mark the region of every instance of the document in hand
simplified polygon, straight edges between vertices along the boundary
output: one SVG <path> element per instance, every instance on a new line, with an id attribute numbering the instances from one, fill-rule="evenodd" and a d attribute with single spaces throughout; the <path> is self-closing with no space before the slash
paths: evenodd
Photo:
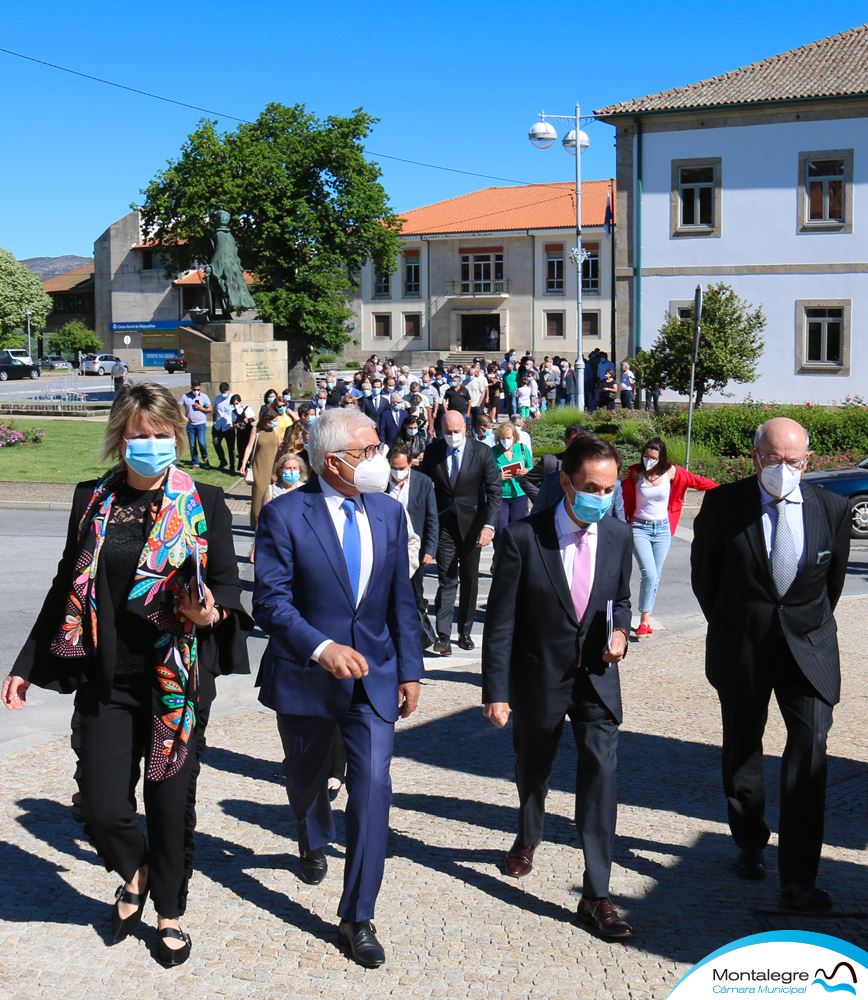
<path id="1" fill-rule="evenodd" d="M 195 542 L 194 549 L 195 571 L 195 577 L 197 590 L 200 602 L 205 605 L 205 588 L 202 576 L 202 564 L 199 544 Z"/>
<path id="2" fill-rule="evenodd" d="M 516 474 L 523 468 L 523 464 L 519 461 L 503 465 L 501 470 L 509 473 Z"/>
<path id="3" fill-rule="evenodd" d="M 606 630 L 607 648 L 611 653 L 611 639 L 614 631 L 613 616 L 613 601 L 611 600 L 607 600 L 606 611 Z"/>

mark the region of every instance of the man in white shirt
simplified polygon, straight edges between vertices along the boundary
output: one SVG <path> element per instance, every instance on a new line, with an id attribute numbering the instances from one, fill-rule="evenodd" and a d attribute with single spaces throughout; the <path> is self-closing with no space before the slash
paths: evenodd
<path id="1" fill-rule="evenodd" d="M 620 396 L 621 404 L 623 409 L 634 409 L 636 374 L 631 370 L 629 362 L 625 361 L 621 363 L 620 387 Z"/>
<path id="2" fill-rule="evenodd" d="M 233 408 L 230 401 L 231 396 L 229 383 L 223 382 L 219 386 L 219 392 L 214 401 L 214 421 L 212 429 L 212 441 L 221 471 L 227 471 L 229 475 L 234 475 L 235 431 L 233 420 Z M 225 443 L 228 454 L 228 470 L 227 461 L 223 449 Z"/>
<path id="3" fill-rule="evenodd" d="M 532 442 L 530 434 L 525 428 L 525 419 L 520 415 L 515 413 L 509 420 L 517 430 L 519 438 L 519 442 L 526 447 L 532 459 Z"/>

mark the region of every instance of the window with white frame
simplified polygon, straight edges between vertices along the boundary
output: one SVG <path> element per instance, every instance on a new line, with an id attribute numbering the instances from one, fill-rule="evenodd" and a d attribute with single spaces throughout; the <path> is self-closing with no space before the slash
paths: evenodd
<path id="1" fill-rule="evenodd" d="M 820 374 L 824 373 L 839 374 L 849 373 L 851 329 L 851 300 L 801 300 L 796 303 L 796 369 L 798 373 L 811 374 Z"/>
<path id="2" fill-rule="evenodd" d="M 418 296 L 420 293 L 420 262 L 418 253 L 413 254 L 407 253 L 404 257 L 404 296 Z"/>
<path id="3" fill-rule="evenodd" d="M 388 273 L 384 274 L 376 272 L 374 278 L 374 291 L 373 293 L 375 298 L 390 298 L 390 276 Z"/>
<path id="4" fill-rule="evenodd" d="M 461 255 L 461 294 L 498 294 L 505 291 L 502 253 L 476 253 Z"/>
<path id="5" fill-rule="evenodd" d="M 803 152 L 799 155 L 798 220 L 800 232 L 852 232 L 852 217 L 853 149 Z"/>
<path id="6" fill-rule="evenodd" d="M 721 158 L 716 158 L 677 160 L 672 161 L 671 222 L 671 236 L 676 237 L 703 236 L 720 236 L 721 228 Z"/>
<path id="7" fill-rule="evenodd" d="M 564 250 L 562 245 L 551 245 L 546 248 L 546 294 L 563 294 L 565 289 L 564 280 Z"/>
<path id="8" fill-rule="evenodd" d="M 378 338 L 391 339 L 391 315 L 387 313 L 385 314 L 373 314 L 373 331 L 374 337 Z"/>
<path id="9" fill-rule="evenodd" d="M 600 290 L 600 259 L 599 244 L 589 243 L 582 248 L 588 252 L 582 264 L 582 293 L 598 294 Z"/>

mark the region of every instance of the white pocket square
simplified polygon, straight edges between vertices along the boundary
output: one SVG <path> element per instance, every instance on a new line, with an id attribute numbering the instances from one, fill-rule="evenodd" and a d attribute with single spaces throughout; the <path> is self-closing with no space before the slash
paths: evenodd
<path id="1" fill-rule="evenodd" d="M 817 558 L 817 565 L 822 564 L 829 561 L 831 557 L 831 551 L 829 550 L 818 551 Z"/>

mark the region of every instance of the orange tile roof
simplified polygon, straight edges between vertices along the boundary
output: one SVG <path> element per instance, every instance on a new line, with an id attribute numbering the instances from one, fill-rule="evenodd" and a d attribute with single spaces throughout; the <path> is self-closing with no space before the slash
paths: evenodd
<path id="1" fill-rule="evenodd" d="M 94 263 L 90 262 L 63 274 L 46 279 L 42 282 L 44 290 L 48 293 L 69 291 L 86 282 L 92 280 L 94 273 Z"/>
<path id="2" fill-rule="evenodd" d="M 400 216 L 404 221 L 402 234 L 406 236 L 430 234 L 490 232 L 561 228 L 575 229 L 576 212 L 575 201 L 575 185 L 572 181 L 510 187 L 491 187 L 405 212 Z M 595 180 L 582 182 L 582 228 L 604 226 L 607 196 L 616 188 L 613 180 Z M 615 200 L 612 196 L 612 209 L 614 222 Z"/>
<path id="3" fill-rule="evenodd" d="M 204 285 L 204 271 L 198 270 L 191 270 L 173 281 L 173 285 L 190 286 Z M 251 273 L 244 271 L 244 280 L 249 285 L 253 285 L 255 279 Z"/>

